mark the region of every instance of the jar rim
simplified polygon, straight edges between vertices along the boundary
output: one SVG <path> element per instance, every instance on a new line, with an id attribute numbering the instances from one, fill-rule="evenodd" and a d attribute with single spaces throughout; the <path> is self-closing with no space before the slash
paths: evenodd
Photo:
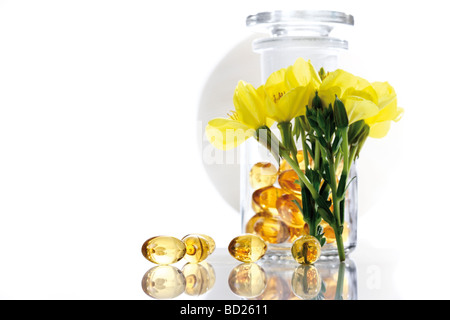
<path id="1" fill-rule="evenodd" d="M 254 15 L 249 15 L 246 20 L 247 27 L 262 27 L 266 28 L 274 25 L 281 24 L 302 25 L 306 24 L 317 23 L 340 24 L 354 26 L 354 17 L 351 15 L 343 12 L 324 10 L 296 10 L 292 11 L 278 10 L 277 11 L 267 12 L 261 12 Z"/>

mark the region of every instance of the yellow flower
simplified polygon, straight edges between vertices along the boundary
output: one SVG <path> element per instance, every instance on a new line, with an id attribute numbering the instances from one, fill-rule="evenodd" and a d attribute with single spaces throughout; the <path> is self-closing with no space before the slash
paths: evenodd
<path id="1" fill-rule="evenodd" d="M 388 132 L 392 121 L 396 122 L 400 120 L 403 114 L 404 110 L 397 107 L 397 97 L 396 93 L 394 89 L 389 83 L 385 82 L 373 82 L 372 85 L 376 92 L 378 97 L 378 106 L 379 110 L 377 114 L 371 117 L 364 120 L 370 127 L 370 131 L 369 136 L 373 138 L 381 138 L 385 136 Z"/>
<path id="2" fill-rule="evenodd" d="M 303 58 L 298 58 L 294 64 L 285 69 L 281 69 L 271 74 L 268 78 L 264 86 L 266 94 L 268 116 L 279 123 L 289 122 L 295 117 L 306 114 L 306 108 L 320 84 L 320 78 L 310 62 L 306 62 Z"/>
<path id="3" fill-rule="evenodd" d="M 374 116 L 378 113 L 379 109 L 377 105 L 378 103 L 378 96 L 374 88 L 367 80 L 353 75 L 345 71 L 339 69 L 328 74 L 320 86 L 318 92 L 324 106 L 333 105 L 336 96 L 344 103 L 348 116 L 349 124 Z"/>
<path id="4" fill-rule="evenodd" d="M 217 148 L 223 150 L 228 150 L 236 147 L 242 143 L 247 139 L 255 135 L 256 130 L 261 127 L 266 126 L 270 127 L 273 123 L 267 116 L 265 101 L 265 92 L 262 86 L 256 89 L 250 84 L 240 80 L 234 92 L 233 101 L 236 111 L 232 111 L 228 118 L 217 118 L 209 121 L 206 127 L 206 135 L 211 144 Z"/>

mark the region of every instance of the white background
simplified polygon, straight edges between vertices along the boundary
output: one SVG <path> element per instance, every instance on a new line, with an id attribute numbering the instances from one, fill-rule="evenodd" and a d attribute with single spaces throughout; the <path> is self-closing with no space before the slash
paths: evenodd
<path id="1" fill-rule="evenodd" d="M 448 80 L 450 69 L 448 39 L 449 28 L 445 1 L 315 1 L 313 6 L 304 1 L 55 1 L 0 1 L 0 299 L 132 299 L 146 298 L 139 288 L 141 277 L 150 265 L 140 254 L 140 246 L 149 237 L 165 233 L 179 238 L 194 231 L 212 235 L 222 248 L 240 231 L 240 216 L 219 193 L 205 172 L 199 144 L 198 107 L 207 81 L 217 64 L 238 44 L 253 35 L 245 26 L 245 17 L 258 12 L 279 9 L 329 9 L 353 13 L 356 22 L 350 45 L 354 61 L 350 70 L 372 81 L 389 81 L 398 93 L 399 105 L 405 108 L 405 115 L 384 140 L 369 140 L 359 162 L 361 204 L 359 232 L 361 247 L 354 253 L 361 261 L 375 253 L 393 257 L 392 286 L 399 298 L 448 298 L 448 231 L 450 220 L 448 200 L 448 135 L 450 114 Z"/>

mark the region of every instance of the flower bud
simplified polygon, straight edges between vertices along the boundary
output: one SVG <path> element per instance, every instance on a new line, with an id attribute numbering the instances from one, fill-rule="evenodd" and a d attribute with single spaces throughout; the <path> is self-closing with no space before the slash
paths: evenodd
<path id="1" fill-rule="evenodd" d="M 312 100 L 312 108 L 317 109 L 322 109 L 322 102 L 319 96 L 318 97 L 318 92 L 316 91 L 314 98 Z"/>
<path id="2" fill-rule="evenodd" d="M 339 128 L 344 128 L 348 127 L 349 123 L 346 109 L 344 105 L 340 99 L 336 96 L 334 104 L 334 115 L 336 126 Z"/>

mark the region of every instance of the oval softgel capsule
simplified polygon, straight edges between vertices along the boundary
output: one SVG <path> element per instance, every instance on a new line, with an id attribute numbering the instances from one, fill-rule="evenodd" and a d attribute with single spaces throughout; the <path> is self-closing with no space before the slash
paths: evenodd
<path id="1" fill-rule="evenodd" d="M 185 255 L 186 251 L 186 247 L 184 243 L 178 239 L 173 237 L 167 236 L 157 236 L 151 238 L 144 242 L 142 249 L 142 253 L 145 258 L 150 261 L 156 264 L 163 265 L 169 265 L 177 262 L 182 259 Z"/>

